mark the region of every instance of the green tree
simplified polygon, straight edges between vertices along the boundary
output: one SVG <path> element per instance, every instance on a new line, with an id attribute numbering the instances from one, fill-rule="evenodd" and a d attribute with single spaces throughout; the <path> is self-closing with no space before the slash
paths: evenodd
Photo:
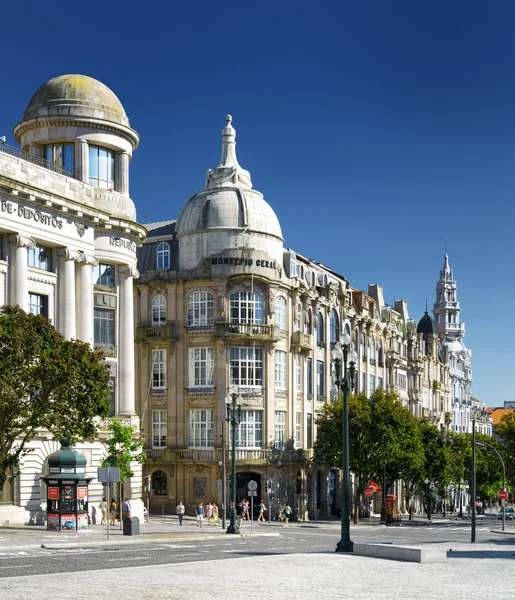
<path id="1" fill-rule="evenodd" d="M 143 451 L 143 442 L 139 439 L 133 440 L 135 431 L 133 427 L 123 425 L 119 420 L 115 418 L 112 423 L 112 434 L 110 438 L 106 443 L 110 456 L 104 461 L 103 466 L 117 466 L 120 470 L 120 479 L 122 483 L 135 475 L 131 468 L 131 463 L 134 462 L 142 464 L 145 462 L 145 455 Z"/>
<path id="2" fill-rule="evenodd" d="M 500 440 L 502 449 L 501 453 L 505 462 L 506 470 L 506 475 L 507 481 L 512 490 L 515 489 L 515 410 L 502 417 L 502 418 L 496 428 L 495 432 Z"/>
<path id="3" fill-rule="evenodd" d="M 46 429 L 55 437 L 66 437 L 71 440 L 82 438 L 92 438 L 96 435 L 95 416 L 106 417 L 109 413 L 109 370 L 102 358 L 102 354 L 91 350 L 88 344 L 78 341 L 66 341 L 44 317 L 28 314 L 16 306 L 5 306 L 0 309 L 0 497 L 9 472 L 18 467 L 23 456 L 28 452 L 27 443 L 33 439 L 38 429 Z"/>
<path id="4" fill-rule="evenodd" d="M 427 419 L 422 419 L 419 424 L 424 452 L 424 458 L 423 467 L 419 473 L 420 478 L 419 482 L 419 486 L 423 491 L 426 499 L 427 513 L 428 520 L 431 520 L 432 506 L 436 489 L 438 489 L 445 503 L 446 489 L 451 479 L 449 455 L 447 447 L 443 442 L 441 433 L 439 429 L 430 423 Z"/>

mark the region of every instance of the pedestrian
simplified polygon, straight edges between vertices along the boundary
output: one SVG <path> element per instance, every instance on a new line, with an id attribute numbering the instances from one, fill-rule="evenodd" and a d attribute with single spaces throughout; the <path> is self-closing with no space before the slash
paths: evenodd
<path id="1" fill-rule="evenodd" d="M 283 512 L 285 525 L 287 525 L 289 521 L 292 511 L 291 507 L 287 504 L 285 507 Z"/>
<path id="2" fill-rule="evenodd" d="M 196 508 L 197 522 L 197 526 L 201 528 L 202 528 L 203 518 L 205 510 L 205 507 L 203 506 L 203 502 L 199 502 L 199 503 Z"/>
<path id="3" fill-rule="evenodd" d="M 214 502 L 213 501 L 212 505 L 213 525 L 216 527 L 218 523 L 219 512 L 217 504 Z"/>
<path id="4" fill-rule="evenodd" d="M 179 501 L 179 503 L 176 508 L 176 512 L 178 516 L 179 520 L 179 526 L 183 527 L 183 519 L 185 511 L 185 508 L 182 501 Z"/>
<path id="5" fill-rule="evenodd" d="M 237 505 L 236 507 L 236 511 L 237 523 L 238 529 L 241 525 L 243 513 L 244 508 L 243 510 L 244 503 L 240 501 Z"/>
<path id="6" fill-rule="evenodd" d="M 131 507 L 128 498 L 125 498 L 123 502 L 122 503 L 122 520 L 126 518 L 130 518 L 131 514 Z"/>
<path id="7" fill-rule="evenodd" d="M 247 505 L 245 501 L 243 501 L 241 502 L 242 508 L 242 520 L 247 520 Z"/>
<path id="8" fill-rule="evenodd" d="M 105 524 L 107 519 L 107 504 L 106 497 L 103 497 L 101 502 L 99 503 L 98 507 L 101 511 L 102 516 L 101 521 L 101 525 Z"/>
<path id="9" fill-rule="evenodd" d="M 250 520 L 251 516 L 250 503 L 249 499 L 245 500 L 246 510 L 245 515 L 246 513 L 246 520 Z"/>
<path id="10" fill-rule="evenodd" d="M 206 513 L 207 523 L 209 527 L 211 525 L 212 513 L 212 502 L 208 502 L 205 513 Z"/>
<path id="11" fill-rule="evenodd" d="M 109 513 L 109 514 L 111 525 L 114 525 L 115 523 L 117 512 L 117 507 L 116 503 L 113 499 L 110 504 Z"/>
<path id="12" fill-rule="evenodd" d="M 259 505 L 258 509 L 259 513 L 257 521 L 264 521 L 264 512 L 267 511 L 265 504 L 263 499 L 262 499 Z"/>

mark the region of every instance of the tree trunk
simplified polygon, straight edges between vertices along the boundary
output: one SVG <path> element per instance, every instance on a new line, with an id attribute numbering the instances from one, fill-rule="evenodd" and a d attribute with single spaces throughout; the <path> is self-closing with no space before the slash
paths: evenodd
<path id="1" fill-rule="evenodd" d="M 0 471 L 0 503 L 3 499 L 3 492 L 5 484 L 7 480 L 7 476 L 5 471 L 1 470 Z"/>

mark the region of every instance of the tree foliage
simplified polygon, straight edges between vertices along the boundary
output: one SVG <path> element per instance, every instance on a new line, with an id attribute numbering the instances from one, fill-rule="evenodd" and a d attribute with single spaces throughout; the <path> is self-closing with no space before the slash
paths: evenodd
<path id="1" fill-rule="evenodd" d="M 101 353 L 93 351 L 87 343 L 65 340 L 43 316 L 28 314 L 16 306 L 5 306 L 0 309 L 0 495 L 7 478 L 7 472 L 18 467 L 21 459 L 28 452 L 27 443 L 33 439 L 38 429 L 46 429 L 55 437 L 66 437 L 72 440 L 80 438 L 92 438 L 96 435 L 95 416 L 106 417 L 109 413 L 109 369 L 103 361 Z"/>
<path id="2" fill-rule="evenodd" d="M 515 489 L 515 410 L 502 417 L 496 429 L 496 434 L 499 438 L 502 445 L 502 452 L 506 467 L 506 473 L 507 481 L 512 489 Z"/>
<path id="3" fill-rule="evenodd" d="M 136 462 L 141 464 L 145 462 L 145 456 L 143 452 L 143 442 L 140 440 L 133 440 L 134 428 L 130 426 L 125 426 L 117 419 L 113 419 L 112 428 L 112 437 L 106 442 L 110 456 L 104 461 L 103 466 L 117 466 L 120 470 L 120 479 L 122 483 L 135 475 L 131 468 L 131 462 Z"/>

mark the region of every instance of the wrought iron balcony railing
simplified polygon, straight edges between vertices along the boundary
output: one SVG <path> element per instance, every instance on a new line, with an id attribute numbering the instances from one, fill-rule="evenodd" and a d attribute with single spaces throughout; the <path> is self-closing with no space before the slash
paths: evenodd
<path id="1" fill-rule="evenodd" d="M 0 152 L 8 154 L 24 160 L 31 163 L 69 177 L 74 177 L 74 173 L 70 170 L 64 167 L 55 164 L 44 159 L 21 150 L 6 143 L 0 143 Z"/>

